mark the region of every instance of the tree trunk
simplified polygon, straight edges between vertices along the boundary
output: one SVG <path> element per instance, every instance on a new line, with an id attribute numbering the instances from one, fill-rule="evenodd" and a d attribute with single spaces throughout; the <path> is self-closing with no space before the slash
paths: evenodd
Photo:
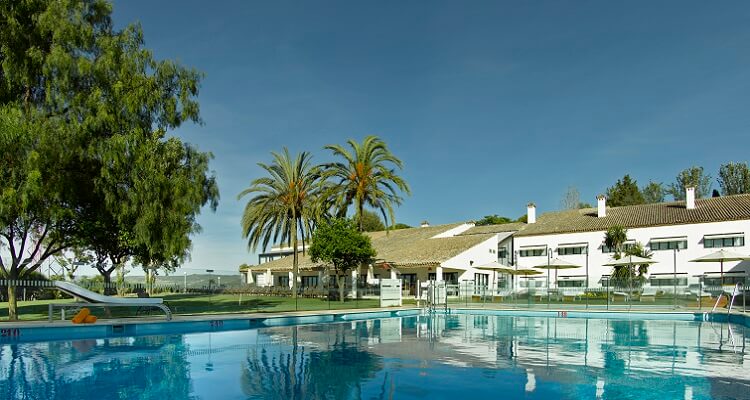
<path id="1" fill-rule="evenodd" d="M 297 248 L 298 244 L 297 235 L 297 220 L 294 216 L 292 223 L 292 227 L 291 231 L 292 233 L 291 240 L 292 238 L 293 261 L 293 274 L 292 291 L 293 297 L 296 301 L 297 295 L 297 278 L 299 273 L 298 268 L 298 261 L 299 263 Z"/>
<path id="2" fill-rule="evenodd" d="M 18 319 L 17 307 L 16 290 L 16 286 L 9 284 L 7 288 L 8 298 L 8 303 L 9 321 L 17 321 Z"/>
<path id="3" fill-rule="evenodd" d="M 340 274 L 342 275 L 337 275 L 338 281 L 340 300 L 342 304 L 345 300 L 345 274 Z"/>
<path id="4" fill-rule="evenodd" d="M 360 232 L 364 231 L 363 230 L 363 200 L 358 198 L 357 200 L 358 216 L 358 227 Z"/>
<path id="5" fill-rule="evenodd" d="M 115 289 L 111 287 L 111 275 L 112 271 L 110 270 L 104 270 L 100 272 L 103 278 L 104 286 L 103 291 L 104 295 L 112 295 L 116 293 Z"/>

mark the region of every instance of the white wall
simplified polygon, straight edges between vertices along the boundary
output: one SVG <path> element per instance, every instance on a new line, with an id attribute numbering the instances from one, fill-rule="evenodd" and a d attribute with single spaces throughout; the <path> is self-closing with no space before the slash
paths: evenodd
<path id="1" fill-rule="evenodd" d="M 459 272 L 458 280 L 474 280 L 474 273 L 480 273 L 489 274 L 489 280 L 492 281 L 492 271 L 475 269 L 478 267 L 497 260 L 497 234 L 492 237 L 448 260 L 441 264 L 444 269 L 444 273 L 451 272 L 445 269 L 465 270 L 464 274 Z"/>
<path id="2" fill-rule="evenodd" d="M 690 284 L 699 281 L 692 276 L 708 272 L 718 272 L 720 268 L 719 263 L 696 263 L 687 261 L 719 250 L 719 248 L 704 248 L 703 236 L 714 234 L 745 233 L 745 247 L 728 247 L 727 250 L 750 256 L 750 247 L 747 242 L 750 238 L 750 221 L 744 221 L 734 221 L 628 229 L 628 239 L 633 239 L 647 247 L 652 238 L 674 237 L 687 236 L 687 249 L 681 250 L 677 253 L 677 272 L 687 272 Z M 612 268 L 601 265 L 611 260 L 612 253 L 602 253 L 601 247 L 604 240 L 605 231 L 514 237 L 514 256 L 519 268 L 527 268 L 546 263 L 546 256 L 532 257 L 519 257 L 517 252 L 524 246 L 547 245 L 553 257 L 558 257 L 556 250 L 559 244 L 585 242 L 589 244 L 589 266 L 590 286 L 599 286 L 600 276 L 611 274 Z M 649 267 L 649 273 L 670 273 L 674 271 L 673 250 L 653 251 L 652 259 L 659 262 Z M 581 265 L 583 268 L 558 271 L 558 276 L 585 275 L 586 254 L 579 255 L 564 255 L 559 258 Z M 739 270 L 750 272 L 750 262 L 725 262 L 724 271 Z M 554 270 L 550 276 L 554 278 Z M 543 274 L 539 278 L 546 278 Z"/>
<path id="3" fill-rule="evenodd" d="M 452 237 L 464 232 L 469 229 L 475 226 L 475 223 L 464 223 L 456 227 L 448 230 L 447 230 L 436 235 L 431 238 L 443 238 Z"/>

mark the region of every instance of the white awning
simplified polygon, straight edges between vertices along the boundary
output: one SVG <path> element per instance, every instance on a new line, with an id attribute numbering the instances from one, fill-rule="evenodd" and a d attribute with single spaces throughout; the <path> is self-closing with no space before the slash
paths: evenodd
<path id="1" fill-rule="evenodd" d="M 579 281 L 584 281 L 586 280 L 586 276 L 584 275 L 576 275 L 574 276 L 560 276 L 559 275 L 558 280 Z"/>
<path id="2" fill-rule="evenodd" d="M 683 236 L 679 237 L 675 237 L 659 238 L 650 239 L 650 243 L 670 242 L 679 241 L 685 241 L 687 240 L 687 236 Z"/>
<path id="3" fill-rule="evenodd" d="M 654 273 L 648 274 L 651 276 L 649 277 L 659 278 L 661 277 L 668 278 L 675 275 L 687 275 L 687 272 L 678 272 L 676 273 Z"/>
<path id="4" fill-rule="evenodd" d="M 745 271 L 724 271 L 722 275 L 727 276 L 731 275 L 734 276 L 738 276 L 746 275 Z M 704 272 L 703 275 L 708 276 L 720 276 L 722 272 L 718 271 L 713 271 L 711 272 Z"/>
<path id="5" fill-rule="evenodd" d="M 522 250 L 530 250 L 547 249 L 547 245 L 528 245 L 526 246 L 519 246 L 519 249 Z"/>
<path id="6" fill-rule="evenodd" d="M 729 238 L 744 237 L 744 233 L 738 233 L 720 234 L 704 235 L 704 240 L 707 239 L 722 239 Z"/>
<path id="7" fill-rule="evenodd" d="M 571 243 L 559 244 L 557 247 L 558 249 L 563 248 L 574 248 L 587 247 L 588 243 L 584 242 L 580 242 L 582 243 Z"/>

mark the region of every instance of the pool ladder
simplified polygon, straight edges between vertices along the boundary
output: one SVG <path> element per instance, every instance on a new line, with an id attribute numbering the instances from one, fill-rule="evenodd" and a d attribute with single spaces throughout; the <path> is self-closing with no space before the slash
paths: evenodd
<path id="1" fill-rule="evenodd" d="M 736 297 L 739 293 L 741 289 L 740 286 L 742 284 L 738 283 L 734 286 L 731 297 L 727 296 L 729 301 L 727 315 L 730 314 Z M 710 313 L 710 314 L 714 314 L 719 304 L 721 299 L 724 295 L 723 291 L 719 295 Z M 709 313 L 704 313 L 704 320 L 708 320 L 709 316 Z"/>

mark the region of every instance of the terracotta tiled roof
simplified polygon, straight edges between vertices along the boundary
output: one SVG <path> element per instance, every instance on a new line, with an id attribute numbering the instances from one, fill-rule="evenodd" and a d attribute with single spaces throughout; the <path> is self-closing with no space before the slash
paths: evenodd
<path id="1" fill-rule="evenodd" d="M 701 223 L 738 220 L 750 220 L 750 194 L 745 194 L 696 200 L 696 208 L 686 210 L 685 201 L 615 207 L 606 208 L 606 217 L 597 218 L 597 208 L 590 208 L 546 213 L 540 216 L 534 224 L 526 224 L 524 228 L 515 234 L 518 236 L 529 236 L 565 233 L 595 231 L 604 231 L 615 225 L 621 225 L 627 228 L 632 228 Z"/>
<path id="2" fill-rule="evenodd" d="M 365 233 L 371 237 L 373 247 L 376 251 L 376 263 L 386 262 L 394 266 L 412 267 L 419 265 L 437 265 L 491 238 L 493 234 L 481 234 L 440 238 L 432 238 L 435 236 L 458 226 L 462 223 L 433 226 L 422 228 L 413 228 L 397 230 L 373 232 Z M 288 256 L 283 258 L 271 261 L 255 266 L 251 266 L 252 270 L 263 270 L 268 269 L 280 271 L 287 271 L 292 269 L 292 257 Z M 312 262 L 308 255 L 300 254 L 299 263 L 300 270 L 308 270 L 323 266 Z"/>

